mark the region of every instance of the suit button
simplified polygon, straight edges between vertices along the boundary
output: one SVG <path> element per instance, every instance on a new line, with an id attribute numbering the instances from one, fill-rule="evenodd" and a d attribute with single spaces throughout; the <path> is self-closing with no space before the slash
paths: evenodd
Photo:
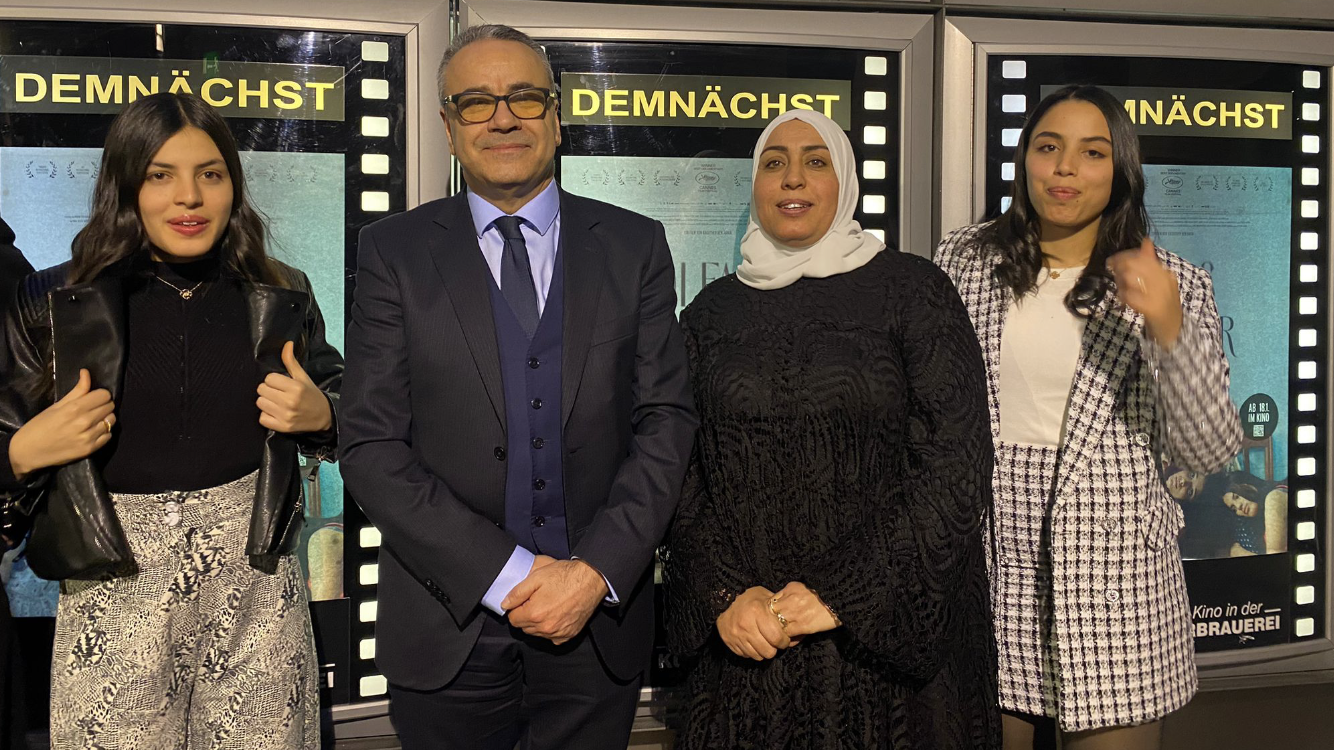
<path id="1" fill-rule="evenodd" d="M 494 455 L 496 460 L 503 461 L 505 460 L 506 454 L 504 448 L 500 447 L 496 447 L 494 450 Z"/>
<path id="2" fill-rule="evenodd" d="M 1136 434 L 1134 438 L 1136 444 L 1142 447 L 1146 447 L 1151 443 L 1150 436 L 1146 433 L 1141 432 Z"/>
<path id="3" fill-rule="evenodd" d="M 533 520 L 533 525 L 536 527 L 543 527 L 545 524 L 545 518 L 541 516 L 536 516 Z"/>
<path id="4" fill-rule="evenodd" d="M 447 605 L 450 604 L 450 600 L 448 596 L 441 593 L 440 598 L 440 599 L 443 603 Z"/>
<path id="5" fill-rule="evenodd" d="M 545 443 L 544 439 L 539 437 L 540 438 L 534 438 L 531 443 L 534 449 L 540 449 L 544 447 Z"/>
<path id="6" fill-rule="evenodd" d="M 543 401 L 539 398 L 535 398 L 531 400 L 531 405 L 533 409 L 541 409 L 543 405 Z"/>
<path id="7" fill-rule="evenodd" d="M 540 360 L 534 357 L 528 359 L 527 364 L 531 369 L 538 369 L 540 366 Z"/>
<path id="8" fill-rule="evenodd" d="M 546 486 L 545 479 L 540 479 L 535 480 L 533 485 L 535 490 L 544 490 Z"/>
<path id="9" fill-rule="evenodd" d="M 1108 602 L 1115 603 L 1120 600 L 1119 590 L 1112 588 L 1106 590 L 1105 596 Z"/>

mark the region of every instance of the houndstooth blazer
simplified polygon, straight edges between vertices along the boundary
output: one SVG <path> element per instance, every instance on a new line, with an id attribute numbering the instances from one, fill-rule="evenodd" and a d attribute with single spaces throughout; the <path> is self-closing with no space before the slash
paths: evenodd
<path id="1" fill-rule="evenodd" d="M 1143 316 L 1116 302 L 1114 288 L 1088 321 L 1070 398 L 1066 436 L 1055 461 L 1055 476 L 1041 479 L 1052 494 L 1041 523 L 1046 542 L 1042 551 L 1050 566 L 1050 600 L 1042 602 L 1043 622 L 1049 622 L 1043 684 L 1050 684 L 1062 728 L 1071 731 L 1152 721 L 1186 704 L 1197 688 L 1188 602 L 1176 539 L 1183 522 L 1182 510 L 1168 495 L 1159 474 L 1160 457 L 1177 466 L 1204 472 L 1216 471 L 1239 452 L 1242 434 L 1236 409 L 1228 397 L 1229 375 L 1209 274 L 1159 248 L 1158 259 L 1178 277 L 1184 316 L 1181 333 L 1169 353 L 1143 335 Z M 939 246 L 935 260 L 955 283 L 981 341 L 986 369 L 993 440 L 999 438 L 999 364 L 1003 326 L 1012 297 L 992 276 L 996 261 L 980 252 L 977 225 L 952 231 Z M 1011 517 L 1014 487 L 995 487 L 996 528 L 1021 526 L 1035 519 Z M 1004 587 L 994 587 L 996 610 L 1040 606 Z M 993 558 L 993 564 L 1006 564 L 1003 548 Z M 1015 676 L 1001 673 L 1002 692 Z"/>

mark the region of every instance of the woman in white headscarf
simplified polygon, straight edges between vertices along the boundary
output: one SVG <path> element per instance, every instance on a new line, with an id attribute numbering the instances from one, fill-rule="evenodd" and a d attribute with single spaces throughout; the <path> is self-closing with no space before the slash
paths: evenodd
<path id="1" fill-rule="evenodd" d="M 812 111 L 796 110 L 777 118 L 763 131 L 756 147 L 751 217 L 737 274 L 716 281 L 701 292 L 681 316 L 702 425 L 677 516 L 664 553 L 669 644 L 689 671 L 690 693 L 677 748 L 998 748 L 995 656 L 981 528 L 991 501 L 992 457 L 981 351 L 966 313 L 949 279 L 924 258 L 888 250 L 853 219 L 859 196 L 851 144 L 836 123 Z"/>

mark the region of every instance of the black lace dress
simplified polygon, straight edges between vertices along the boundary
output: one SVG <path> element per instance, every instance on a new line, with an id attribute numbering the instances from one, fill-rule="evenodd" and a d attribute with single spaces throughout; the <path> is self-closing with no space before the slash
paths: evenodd
<path id="1" fill-rule="evenodd" d="M 802 279 L 783 289 L 759 291 L 726 276 L 704 289 L 682 315 L 702 426 L 678 513 L 664 552 L 669 644 L 690 668 L 687 709 L 678 729 L 678 749 L 881 748 L 999 748 L 996 665 L 982 535 L 991 501 L 992 453 L 981 351 L 965 310 L 948 278 L 926 259 L 886 250 L 858 270 L 825 279 Z M 777 591 L 793 580 L 805 583 L 839 614 L 844 627 L 813 636 L 764 663 L 732 655 L 717 635 L 714 622 L 736 596 L 756 584 Z"/>

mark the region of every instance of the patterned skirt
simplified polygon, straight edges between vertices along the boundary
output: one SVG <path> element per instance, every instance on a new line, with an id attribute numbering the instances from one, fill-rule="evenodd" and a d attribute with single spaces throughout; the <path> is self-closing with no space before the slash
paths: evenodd
<path id="1" fill-rule="evenodd" d="M 1059 715 L 1057 694 L 1059 669 L 1053 649 L 1052 586 L 1048 517 L 1058 458 L 1057 448 L 996 443 L 995 484 L 995 550 L 992 575 L 994 616 L 998 650 L 999 702 L 1003 709 L 1032 715 L 1055 717 Z"/>
<path id="2" fill-rule="evenodd" d="M 58 607 L 52 671 L 51 744 L 53 750 L 314 750 L 319 747 L 317 669 L 308 605 L 296 558 L 286 555 L 273 575 L 250 567 L 245 548 L 253 508 L 256 474 L 241 479 L 210 489 L 147 495 L 115 494 L 113 500 L 139 569 L 135 575 L 96 581 L 64 581 Z"/>

